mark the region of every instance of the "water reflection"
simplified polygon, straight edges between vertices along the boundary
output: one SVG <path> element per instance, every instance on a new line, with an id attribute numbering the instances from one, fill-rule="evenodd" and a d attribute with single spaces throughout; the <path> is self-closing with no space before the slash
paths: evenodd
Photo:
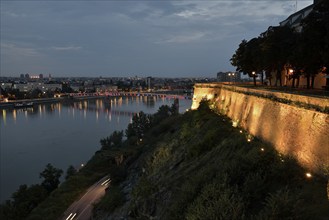
<path id="1" fill-rule="evenodd" d="M 2 113 L 4 125 L 6 125 L 6 118 L 7 118 L 6 114 L 6 110 L 4 109 L 3 109 Z"/>
<path id="2" fill-rule="evenodd" d="M 0 110 L 0 145 L 1 149 L 0 160 L 0 171 L 2 175 L 0 179 L 0 200 L 9 198 L 10 194 L 16 190 L 19 185 L 24 184 L 34 184 L 40 182 L 38 173 L 44 169 L 45 164 L 51 163 L 55 166 L 64 170 L 70 165 L 74 165 L 84 163 L 99 149 L 99 140 L 109 135 L 116 130 L 124 130 L 135 114 L 143 110 L 147 114 L 151 114 L 157 111 L 160 106 L 164 104 L 171 105 L 173 101 L 168 99 L 136 96 L 136 97 L 111 98 L 107 99 L 79 100 L 73 101 L 69 100 L 58 103 L 40 104 L 28 109 L 8 109 Z M 190 107 L 191 101 L 188 100 L 180 102 L 182 111 Z"/>
<path id="3" fill-rule="evenodd" d="M 112 115 L 118 116 L 129 116 L 129 118 L 132 118 L 134 114 L 138 113 L 139 111 L 143 111 L 147 112 L 149 108 L 151 112 L 157 105 L 167 104 L 171 101 L 163 97 L 149 96 L 137 96 L 135 97 L 115 97 L 104 99 L 100 99 L 82 100 L 72 101 L 68 100 L 60 103 L 44 104 L 35 105 L 33 108 L 5 110 L 7 109 L 2 109 L 1 119 L 6 126 L 8 119 L 8 117 L 13 119 L 13 121 L 17 121 L 20 115 L 24 115 L 26 120 L 30 117 L 34 117 L 38 115 L 39 118 L 43 118 L 57 115 L 60 119 L 63 114 L 63 108 L 66 108 L 65 112 L 64 117 L 68 116 L 72 118 L 76 118 L 76 113 L 82 116 L 85 120 L 92 115 L 87 112 L 94 112 L 94 117 L 97 122 L 104 114 L 104 118 L 111 122 L 112 118 Z M 134 103 L 135 108 L 131 108 L 132 103 Z M 117 119 L 118 122 L 121 119 Z"/>

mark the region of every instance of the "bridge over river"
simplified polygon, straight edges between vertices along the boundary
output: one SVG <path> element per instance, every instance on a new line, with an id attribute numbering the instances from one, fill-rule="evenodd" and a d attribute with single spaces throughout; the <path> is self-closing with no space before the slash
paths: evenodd
<path id="1" fill-rule="evenodd" d="M 102 97 L 155 97 L 171 99 L 191 99 L 191 96 L 189 95 L 168 94 L 160 93 L 155 93 L 135 92 L 106 92 L 100 93 L 97 92 L 93 93 L 71 93 L 67 94 L 69 97 L 77 99 L 81 99 L 91 97 L 99 98 Z"/>

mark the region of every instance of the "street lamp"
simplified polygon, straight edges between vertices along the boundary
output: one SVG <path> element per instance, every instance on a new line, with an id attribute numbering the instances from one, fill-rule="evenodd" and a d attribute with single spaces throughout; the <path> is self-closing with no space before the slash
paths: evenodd
<path id="1" fill-rule="evenodd" d="M 256 86 L 256 72 L 254 71 L 252 71 L 252 75 L 254 82 L 254 86 Z"/>
<path id="2" fill-rule="evenodd" d="M 235 77 L 234 77 L 235 76 L 235 73 L 228 73 L 228 76 L 229 76 L 229 84 L 234 84 L 232 83 L 232 77 L 233 77 L 234 81 L 235 82 Z M 231 77 L 231 76 L 233 76 Z"/>

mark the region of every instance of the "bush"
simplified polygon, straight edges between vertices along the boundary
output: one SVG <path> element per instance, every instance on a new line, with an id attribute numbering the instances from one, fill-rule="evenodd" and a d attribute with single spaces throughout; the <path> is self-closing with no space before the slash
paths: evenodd
<path id="1" fill-rule="evenodd" d="M 186 214 L 186 220 L 212 219 L 244 219 L 244 203 L 243 199 L 239 194 L 236 188 L 232 188 L 224 183 L 212 183 L 205 186 L 200 194 L 189 207 Z"/>
<path id="2" fill-rule="evenodd" d="M 125 199 L 124 194 L 118 186 L 110 186 L 107 191 L 105 195 L 99 203 L 98 203 L 94 206 L 95 210 L 96 211 L 100 210 L 102 211 L 111 212 L 118 207 L 122 206 L 125 202 Z"/>
<path id="3" fill-rule="evenodd" d="M 256 218 L 257 219 L 261 220 L 272 219 L 300 219 L 303 215 L 303 209 L 301 209 L 299 205 L 300 201 L 298 197 L 293 193 L 292 193 L 286 188 L 284 189 L 278 190 L 278 191 L 268 196 L 265 201 L 265 206 L 263 209 Z"/>

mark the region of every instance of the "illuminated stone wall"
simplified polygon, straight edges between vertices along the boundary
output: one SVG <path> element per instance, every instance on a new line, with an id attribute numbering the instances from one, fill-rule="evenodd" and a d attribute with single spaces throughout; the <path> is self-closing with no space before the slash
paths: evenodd
<path id="1" fill-rule="evenodd" d="M 195 85 L 192 109 L 197 108 L 202 97 L 206 97 L 214 101 L 215 108 L 224 113 L 234 121 L 239 121 L 239 125 L 253 136 L 257 136 L 265 141 L 270 143 L 281 153 L 294 155 L 303 166 L 313 170 L 325 165 L 329 167 L 329 115 L 324 113 L 297 107 L 286 104 L 273 101 L 267 98 L 261 98 L 254 95 L 249 95 L 238 92 L 232 91 L 232 87 L 223 86 L 219 84 L 199 84 Z M 304 100 L 310 103 L 309 97 L 293 97 L 299 100 Z M 322 99 L 324 104 L 328 103 L 328 99 Z M 314 101 L 319 103 L 319 100 Z"/>

